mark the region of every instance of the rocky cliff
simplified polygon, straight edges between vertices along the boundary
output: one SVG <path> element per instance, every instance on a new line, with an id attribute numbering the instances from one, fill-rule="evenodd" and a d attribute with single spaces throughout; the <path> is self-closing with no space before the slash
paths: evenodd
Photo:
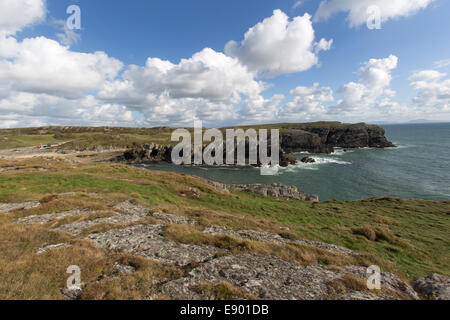
<path id="1" fill-rule="evenodd" d="M 136 146 L 133 148 L 126 151 L 120 156 L 115 159 L 116 161 L 129 163 L 132 164 L 138 164 L 136 163 L 145 164 L 151 163 L 166 162 L 171 163 L 171 156 L 173 148 L 172 146 L 163 145 L 155 144 L 145 144 L 140 146 Z M 280 150 L 280 166 L 286 167 L 290 164 L 294 164 L 297 162 L 296 158 L 288 155 L 282 150 Z M 246 147 L 247 152 L 246 157 L 246 163 L 248 163 L 248 147 Z M 226 153 L 226 150 L 224 150 L 224 164 L 226 161 L 225 157 Z M 193 159 L 194 157 L 192 152 L 191 158 Z M 237 154 L 237 150 L 235 150 L 235 155 Z"/>
<path id="2" fill-rule="evenodd" d="M 285 124 L 265 126 L 261 126 L 261 128 L 280 128 L 280 165 L 284 167 L 296 163 L 296 159 L 288 155 L 289 153 L 305 151 L 313 153 L 332 153 L 336 147 L 345 148 L 362 148 L 366 147 L 377 148 L 395 147 L 385 136 L 385 131 L 382 127 L 375 125 L 367 125 L 363 123 L 357 124 L 344 124 L 337 122 L 322 122 L 318 123 L 294 124 Z M 150 144 L 146 144 L 141 146 L 137 146 L 127 151 L 120 157 L 116 160 L 131 163 L 171 162 L 171 157 L 172 147 L 167 145 Z"/>
<path id="3" fill-rule="evenodd" d="M 381 127 L 376 125 L 356 124 L 351 125 L 339 123 L 313 123 L 309 124 L 301 124 L 283 125 L 281 135 L 281 145 L 284 151 L 289 153 L 293 152 L 306 151 L 313 153 L 332 153 L 335 147 L 346 148 L 361 148 L 365 147 L 378 148 L 395 147 L 385 136 L 385 130 Z"/>

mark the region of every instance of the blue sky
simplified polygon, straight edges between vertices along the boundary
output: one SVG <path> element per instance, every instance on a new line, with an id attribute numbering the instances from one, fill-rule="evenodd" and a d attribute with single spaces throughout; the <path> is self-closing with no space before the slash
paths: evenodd
<path id="1" fill-rule="evenodd" d="M 403 122 L 419 118 L 450 121 L 450 87 L 447 75 L 450 69 L 449 13 L 450 3 L 444 0 L 429 0 L 425 6 L 418 8 L 406 8 L 403 0 L 390 0 L 399 6 L 386 12 L 381 30 L 369 30 L 365 23 L 352 28 L 349 14 L 362 3 L 350 0 L 347 7 L 341 5 L 340 11 L 331 13 L 328 19 L 315 21 L 320 1 L 304 0 L 297 6 L 294 0 L 275 1 L 271 0 L 222 1 L 208 0 L 134 0 L 126 2 L 117 0 L 47 0 L 44 4 L 47 13 L 26 24 L 17 22 L 18 27 L 4 36 L 5 40 L 13 38 L 20 44 L 17 55 L 0 57 L 0 90 L 2 86 L 1 67 L 15 76 L 3 81 L 3 98 L 0 102 L 0 127 L 48 124 L 65 124 L 71 121 L 80 124 L 143 125 L 182 124 L 197 118 L 211 125 L 264 122 L 329 120 L 379 122 Z M 101 71 L 92 70 L 93 66 L 85 63 L 78 69 L 88 68 L 86 74 L 93 73 L 92 85 L 80 86 L 77 78 L 73 96 L 67 93 L 71 87 L 54 87 L 43 77 L 40 81 L 49 84 L 44 88 L 25 84 L 36 78 L 19 71 L 24 69 L 18 63 L 26 63 L 31 71 L 34 67 L 20 57 L 26 49 L 24 41 L 39 37 L 56 41 L 69 52 L 91 54 L 101 51 L 122 65 L 112 67 L 113 77 L 103 75 L 103 70 L 116 62 L 108 61 Z M 332 46 L 316 53 L 317 63 L 304 64 L 286 53 L 286 60 L 303 67 L 275 67 L 278 58 L 282 61 L 285 57 L 270 44 L 265 47 L 255 41 L 272 37 L 269 29 L 250 44 L 240 43 L 250 28 L 273 16 L 276 8 L 292 20 L 310 13 L 315 37 L 307 54 L 315 52 L 315 44 L 321 39 L 332 40 Z M 181 59 L 190 59 L 205 48 L 211 48 L 215 53 L 203 59 L 216 59 L 216 53 L 223 54 L 249 70 L 250 76 L 240 69 L 223 78 L 215 74 L 213 79 L 219 83 L 231 83 L 229 91 L 216 98 L 217 88 L 197 87 L 204 85 L 190 83 L 188 74 L 173 73 L 185 82 L 166 85 L 172 79 L 165 79 L 162 74 L 151 78 L 144 76 L 146 70 L 127 72 L 132 64 L 144 69 L 148 57 L 170 61 L 177 69 Z M 66 8 L 74 3 L 80 7 L 82 30 L 75 30 L 77 41 L 65 42 L 58 36 L 67 17 Z M 265 60 L 273 49 L 276 56 L 268 63 L 255 67 L 253 61 L 258 59 L 258 51 Z M 223 49 L 230 40 L 237 41 L 238 49 L 233 54 Z M 288 42 L 286 47 L 303 54 L 303 50 Z M 366 1 L 379 4 L 383 12 L 386 0 Z M 306 27 L 295 34 L 302 43 L 302 33 L 310 30 Z M 13 104 L 26 99 L 23 107 L 11 108 Z M 50 42 L 43 41 L 35 46 L 50 47 Z M 236 88 L 245 84 L 244 79 L 248 79 L 249 89 Z M 68 57 L 65 63 L 70 64 L 79 58 Z M 233 77 L 237 72 L 243 72 L 242 77 Z M 155 85 L 162 88 L 157 92 L 152 89 Z M 97 71 L 101 74 L 102 80 L 96 78 Z M 255 59 L 247 52 L 256 52 Z M 264 83 L 260 88 L 254 88 L 260 82 Z M 439 60 L 442 66 L 435 65 Z"/>

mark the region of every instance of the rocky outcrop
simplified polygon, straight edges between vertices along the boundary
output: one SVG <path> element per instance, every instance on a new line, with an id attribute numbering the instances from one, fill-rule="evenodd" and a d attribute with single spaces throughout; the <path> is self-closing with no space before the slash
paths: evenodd
<path id="1" fill-rule="evenodd" d="M 285 152 L 291 153 L 294 152 L 307 151 L 313 153 L 332 153 L 336 147 L 345 148 L 362 148 L 366 147 L 377 148 L 395 147 L 385 136 L 385 130 L 381 127 L 376 125 L 356 124 L 351 125 L 339 123 L 315 123 L 310 124 L 295 124 L 283 126 L 281 134 L 281 146 Z"/>
<path id="2" fill-rule="evenodd" d="M 195 299 L 215 299 L 215 285 L 219 288 L 232 288 L 236 299 L 249 298 L 292 300 L 341 299 L 363 300 L 418 299 L 417 294 L 408 284 L 392 273 L 381 272 L 381 291 L 371 292 L 367 287 L 367 267 L 353 265 L 329 266 L 319 264 L 301 265 L 294 260 L 287 260 L 275 256 L 244 252 L 240 253 L 217 247 L 212 243 L 191 244 L 178 242 L 166 238 L 165 231 L 167 224 L 178 223 L 192 226 L 192 221 L 186 217 L 163 213 L 156 213 L 131 201 L 125 201 L 113 207 L 117 215 L 124 217 L 117 226 L 104 232 L 93 232 L 78 239 L 89 239 L 99 247 L 116 252 L 124 252 L 130 255 L 155 260 L 160 263 L 174 265 L 184 272 L 172 280 L 162 280 L 158 285 L 158 294 L 174 299 L 190 300 Z M 349 249 L 329 244 L 314 241 L 287 239 L 278 234 L 254 230 L 237 230 L 215 225 L 200 227 L 195 229 L 208 236 L 228 236 L 236 239 L 256 241 L 279 246 L 283 245 L 298 244 L 328 250 L 332 254 L 353 257 L 360 254 Z M 42 215 L 40 221 L 36 215 L 26 219 L 18 219 L 15 223 L 46 223 L 77 214 L 81 215 L 94 214 L 95 223 L 105 218 L 95 219 L 95 212 L 85 209 Z M 135 266 L 120 263 L 116 261 L 113 267 L 115 273 L 97 278 L 95 284 L 113 277 L 127 276 L 137 271 Z M 78 288 L 62 289 L 62 298 L 68 300 L 77 300 L 82 298 L 84 286 Z M 59 243 L 39 249 L 36 253 L 44 256 L 54 250 L 64 250 L 72 245 L 68 243 Z M 162 221 L 161 223 L 152 222 L 148 217 Z M 67 225 L 77 225 L 77 221 Z M 67 230 L 78 229 L 67 227 Z M 135 220 L 142 217 L 141 222 Z"/>
<path id="3" fill-rule="evenodd" d="M 0 212 L 7 213 L 19 209 L 25 209 L 25 210 L 34 208 L 39 206 L 41 204 L 38 202 L 25 202 L 21 203 L 5 203 L 7 204 L 1 203 L 0 206 Z"/>
<path id="4" fill-rule="evenodd" d="M 145 145 L 135 147 L 126 151 L 120 156 L 115 159 L 116 161 L 129 163 L 132 164 L 147 164 L 163 162 L 171 163 L 172 154 L 173 146 L 154 144 L 143 144 Z M 285 154 L 283 150 L 280 150 L 279 161 L 280 166 L 285 167 L 292 164 L 296 164 L 297 160 L 295 157 Z M 246 149 L 246 159 L 245 163 L 249 163 L 248 159 L 249 155 L 248 152 L 249 148 L 247 142 Z M 223 163 L 226 163 L 226 148 L 223 152 L 224 158 Z M 191 158 L 193 161 L 194 155 L 192 150 Z M 237 154 L 237 150 L 235 150 L 235 157 Z M 256 166 L 260 166 L 259 162 Z M 270 146 L 268 148 L 270 151 Z M 236 158 L 235 163 L 237 162 Z"/>
<path id="5" fill-rule="evenodd" d="M 450 278 L 439 274 L 433 274 L 427 277 L 418 279 L 413 284 L 416 291 L 420 293 L 430 299 L 443 300 L 450 300 Z"/>
<path id="6" fill-rule="evenodd" d="M 129 163 L 144 163 L 171 162 L 171 158 L 172 148 L 171 146 L 155 144 L 145 144 L 141 146 L 137 146 L 124 152 L 124 154 L 120 156 L 115 160 Z"/>
<path id="7" fill-rule="evenodd" d="M 241 191 L 253 193 L 266 197 L 270 196 L 277 198 L 289 198 L 298 200 L 318 202 L 320 198 L 316 195 L 309 195 L 298 191 L 298 188 L 294 186 L 285 186 L 281 184 L 275 183 L 270 185 L 262 184 L 249 184 L 229 185 L 225 185 L 225 188 L 230 191 Z"/>
<path id="8" fill-rule="evenodd" d="M 288 155 L 289 153 L 305 151 L 312 153 L 332 153 L 336 147 L 345 148 L 362 148 L 366 147 L 377 148 L 395 147 L 392 143 L 387 140 L 384 129 L 378 125 L 352 124 L 333 123 L 288 124 L 280 125 L 280 166 L 286 167 L 297 162 L 296 158 Z M 116 159 L 117 161 L 131 163 L 144 163 L 171 162 L 172 145 L 146 144 L 140 146 L 135 146 L 127 151 Z M 248 140 L 246 146 L 246 157 L 248 157 Z M 226 154 L 226 150 L 224 150 L 224 157 Z"/>
<path id="9" fill-rule="evenodd" d="M 321 300 L 333 298 L 338 299 L 376 299 L 375 294 L 371 294 L 366 285 L 366 268 L 355 266 L 344 267 L 339 270 L 332 270 L 320 265 L 308 266 L 304 267 L 295 262 L 284 260 L 276 257 L 253 254 L 241 254 L 234 256 L 225 256 L 207 262 L 192 270 L 187 277 L 171 281 L 162 286 L 162 292 L 168 295 L 173 299 L 192 300 L 208 299 L 210 294 L 198 290 L 199 285 L 206 283 L 214 284 L 226 282 L 238 287 L 245 293 L 261 299 L 296 300 Z M 387 273 L 381 273 L 382 290 L 388 294 L 378 296 L 378 299 L 417 299 L 417 295 L 411 287 L 394 275 Z M 351 278 L 356 284 L 350 288 L 345 286 L 345 279 Z M 333 284 L 337 282 L 344 283 L 337 289 Z"/>
<path id="10" fill-rule="evenodd" d="M 314 163 L 316 162 L 314 158 L 309 157 L 305 157 L 301 159 L 301 162 L 304 163 Z"/>

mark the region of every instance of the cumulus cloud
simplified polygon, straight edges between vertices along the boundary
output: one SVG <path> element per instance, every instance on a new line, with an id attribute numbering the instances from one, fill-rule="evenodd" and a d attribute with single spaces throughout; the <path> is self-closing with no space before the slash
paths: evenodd
<path id="1" fill-rule="evenodd" d="M 435 67 L 439 69 L 440 69 L 450 66 L 450 59 L 443 59 L 445 60 L 440 60 L 435 62 Z"/>
<path id="2" fill-rule="evenodd" d="M 334 101 L 333 90 L 329 87 L 320 86 L 319 83 L 314 83 L 312 87 L 299 86 L 289 92 L 293 98 L 293 99 L 281 107 L 279 116 L 283 119 L 293 119 L 306 121 L 324 116 L 327 112 L 326 103 Z"/>
<path id="3" fill-rule="evenodd" d="M 71 50 L 69 46 L 78 39 L 66 32 L 57 35 L 58 41 L 42 37 L 28 38 L 18 41 L 14 33 L 45 18 L 45 0 L 1 1 L 0 11 L 0 127 L 56 125 L 93 125 L 148 126 L 158 125 L 191 126 L 194 119 L 203 120 L 205 125 L 215 126 L 279 121 L 302 121 L 357 117 L 361 117 L 361 111 L 372 118 L 413 112 L 394 101 L 395 92 L 389 88 L 392 78 L 391 73 L 397 67 L 398 59 L 392 55 L 384 59 L 372 59 L 362 64 L 359 81 L 346 83 L 339 91 L 342 96 L 337 102 L 332 88 L 315 83 L 311 86 L 299 86 L 290 91 L 289 97 L 279 93 L 267 96 L 268 83 L 259 80 L 261 76 L 269 77 L 306 70 L 318 64 L 318 52 L 331 49 L 333 41 L 324 39 L 316 40 L 309 14 L 291 19 L 280 10 L 275 10 L 273 15 L 251 28 L 240 43 L 228 42 L 223 53 L 207 48 L 175 63 L 150 56 L 144 66 L 126 65 L 102 52 L 84 53 Z M 410 77 L 411 86 L 417 91 L 415 114 L 421 104 L 426 111 L 440 106 L 442 111 L 449 106 L 449 83 L 445 74 L 432 70 L 418 72 Z"/>
<path id="4" fill-rule="evenodd" d="M 340 12 L 348 12 L 348 16 L 347 18 L 350 26 L 355 27 L 366 24 L 367 20 L 369 17 L 367 10 L 370 6 L 376 6 L 380 8 L 381 12 L 381 18 L 383 22 L 400 17 L 406 17 L 415 14 L 416 12 L 429 6 L 434 0 L 327 0 L 321 2 L 319 7 L 314 16 L 314 21 L 316 22 L 330 18 L 333 15 Z"/>
<path id="5" fill-rule="evenodd" d="M 255 80 L 250 72 L 235 59 L 207 48 L 187 59 L 182 59 L 177 65 L 157 58 L 148 58 L 145 67 L 132 65 L 123 74 L 124 83 L 114 83 L 111 88 L 106 85 L 98 96 L 107 99 L 123 93 L 120 88 L 135 94 L 161 94 L 166 92 L 173 98 L 203 98 L 216 101 L 222 101 L 226 100 L 239 101 L 241 93 L 251 97 L 260 93 L 264 88 L 263 84 Z"/>
<path id="6" fill-rule="evenodd" d="M 10 35 L 22 30 L 25 27 L 32 24 L 40 22 L 45 19 L 46 9 L 45 0 L 2 0 L 0 3 L 0 35 Z"/>
<path id="7" fill-rule="evenodd" d="M 430 112 L 450 111 L 450 79 L 446 78 L 447 74 L 434 70 L 424 70 L 414 73 L 409 79 L 411 88 L 417 91 L 417 94 L 413 100 L 418 109 Z"/>
<path id="8" fill-rule="evenodd" d="M 81 38 L 79 34 L 73 30 L 69 29 L 65 20 L 54 20 L 53 22 L 55 26 L 56 26 L 61 29 L 61 32 L 56 33 L 56 37 L 60 43 L 64 45 L 69 47 L 77 43 L 80 39 Z"/>
<path id="9" fill-rule="evenodd" d="M 275 10 L 272 16 L 265 19 L 248 30 L 240 43 L 233 41 L 228 42 L 225 47 L 225 52 L 232 57 L 237 57 L 250 71 L 260 73 L 267 77 L 274 77 L 283 74 L 304 71 L 318 64 L 318 58 L 317 53 L 322 50 L 329 50 L 331 46 L 331 41 L 323 39 L 316 43 L 315 40 L 315 34 L 311 20 L 311 16 L 307 14 L 290 19 L 285 13 L 280 10 Z"/>
<path id="10" fill-rule="evenodd" d="M 262 91 L 266 89 L 266 84 L 254 79 L 254 75 L 236 59 L 210 49 L 206 48 L 187 59 L 183 59 L 177 64 L 157 58 L 148 58 L 145 67 L 132 65 L 125 70 L 121 80 L 105 82 L 97 97 L 105 101 L 120 103 L 142 112 L 154 122 L 172 121 L 174 122 L 191 121 L 196 118 L 202 118 L 206 120 L 224 120 L 228 117 L 233 119 L 233 106 L 241 102 L 243 98 L 257 99 Z"/>
<path id="11" fill-rule="evenodd" d="M 360 69 L 361 77 L 358 82 L 350 82 L 343 85 L 338 92 L 342 94 L 342 99 L 333 108 L 335 113 L 342 112 L 350 112 L 367 110 L 375 105 L 379 99 L 386 98 L 390 98 L 394 96 L 395 92 L 388 88 L 392 79 L 391 72 L 397 67 L 398 59 L 395 55 L 390 55 L 389 57 L 382 59 L 371 59 L 363 64 L 363 65 Z"/>
<path id="12" fill-rule="evenodd" d="M 103 52 L 85 53 L 73 52 L 56 41 L 44 37 L 28 38 L 20 42 L 11 37 L 5 38 L 0 38 L 0 74 L 0 82 L 8 85 L 12 90 L 36 93 L 47 93 L 74 98 L 82 96 L 89 90 L 98 90 L 107 79 L 114 79 L 122 67 L 122 63 Z"/>

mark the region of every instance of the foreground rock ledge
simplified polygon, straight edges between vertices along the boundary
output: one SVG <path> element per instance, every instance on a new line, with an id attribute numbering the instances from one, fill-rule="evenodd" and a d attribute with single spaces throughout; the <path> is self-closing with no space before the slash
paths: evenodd
<path id="1" fill-rule="evenodd" d="M 306 201 L 319 202 L 319 196 L 315 195 L 311 195 L 300 192 L 297 187 L 293 186 L 285 186 L 281 184 L 275 183 L 270 185 L 258 184 L 227 185 L 223 186 L 230 191 L 243 191 L 257 194 L 266 197 L 287 198 Z"/>
<path id="2" fill-rule="evenodd" d="M 265 256 L 253 254 L 241 254 L 234 256 L 227 256 L 209 261 L 192 270 L 187 277 L 168 282 L 162 287 L 162 291 L 173 299 L 184 300 L 199 300 L 211 298 L 206 294 L 198 290 L 199 285 L 205 283 L 214 284 L 226 282 L 239 288 L 245 293 L 261 299 L 298 300 L 351 299 L 368 299 L 373 300 L 400 299 L 418 299 L 417 295 L 411 287 L 394 275 L 389 273 L 382 273 L 382 284 L 383 294 L 375 294 L 363 289 L 365 281 L 366 268 L 353 266 L 343 267 L 339 270 L 330 270 L 323 266 L 319 265 L 303 267 L 297 263 L 270 256 Z M 336 290 L 336 281 L 349 276 L 359 282 L 361 287 L 356 290 Z"/>

